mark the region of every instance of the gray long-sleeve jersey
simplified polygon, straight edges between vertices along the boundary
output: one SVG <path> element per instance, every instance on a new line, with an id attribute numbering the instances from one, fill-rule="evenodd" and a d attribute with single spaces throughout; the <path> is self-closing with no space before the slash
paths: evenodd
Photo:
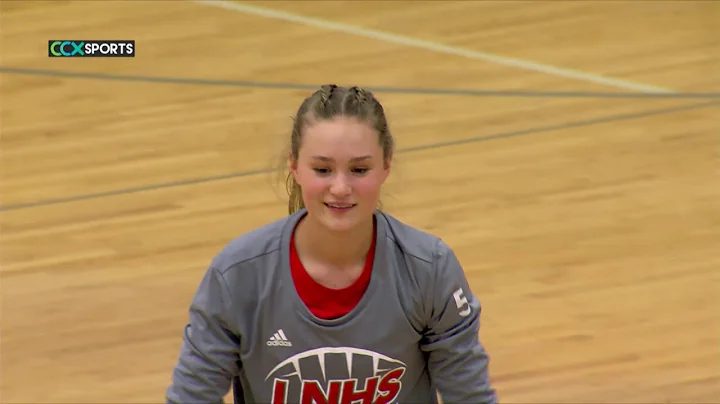
<path id="1" fill-rule="evenodd" d="M 377 239 L 371 281 L 359 304 L 348 315 L 332 320 L 319 319 L 308 310 L 296 291 L 291 274 L 289 245 L 292 231 L 306 211 L 302 210 L 243 235 L 230 242 L 213 260 L 203 278 L 191 304 L 189 322 L 186 326 L 181 351 L 165 396 L 168 403 L 220 403 L 233 386 L 236 403 L 437 403 L 435 392 L 439 392 L 445 403 L 497 403 L 496 394 L 490 383 L 487 354 L 478 337 L 480 304 L 469 288 L 464 272 L 453 251 L 440 239 L 404 224 L 387 213 L 376 211 Z"/>

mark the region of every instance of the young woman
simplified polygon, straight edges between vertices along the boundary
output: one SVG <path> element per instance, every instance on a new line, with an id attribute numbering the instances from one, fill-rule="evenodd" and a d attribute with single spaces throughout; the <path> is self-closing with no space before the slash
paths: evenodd
<path id="1" fill-rule="evenodd" d="M 181 350 L 166 396 L 167 403 L 218 403 L 233 388 L 236 403 L 436 403 L 438 392 L 444 403 L 497 403 L 496 394 L 490 383 L 487 354 L 478 337 L 480 305 L 470 289 L 463 270 L 451 248 L 436 237 L 406 225 L 378 208 L 381 187 L 390 173 L 394 144 L 382 106 L 367 90 L 326 85 L 305 100 L 297 112 L 291 136 L 288 182 L 290 197 L 288 216 L 232 240 L 212 261 L 193 300 Z"/>

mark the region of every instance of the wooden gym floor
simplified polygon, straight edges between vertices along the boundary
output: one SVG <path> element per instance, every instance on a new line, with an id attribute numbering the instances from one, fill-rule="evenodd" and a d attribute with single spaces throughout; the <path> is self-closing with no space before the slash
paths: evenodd
<path id="1" fill-rule="evenodd" d="M 491 371 L 503 403 L 720 403 L 720 189 L 717 185 L 720 84 L 720 3 L 707 1 L 623 2 L 256 2 L 264 11 L 228 2 L 219 7 L 188 1 L 17 1 L 1 2 L 1 288 L 2 326 L 0 402 L 6 403 L 57 402 L 161 403 L 176 358 L 190 299 L 210 259 L 233 237 L 286 214 L 284 198 L 271 170 L 289 133 L 290 117 L 304 96 L 321 83 L 358 84 L 374 89 L 387 108 L 399 148 L 395 170 L 385 196 L 387 210 L 402 220 L 443 237 L 457 252 L 484 307 L 481 336 L 492 356 Z M 135 39 L 138 57 L 130 59 L 49 59 L 46 48 L 48 39 Z"/>

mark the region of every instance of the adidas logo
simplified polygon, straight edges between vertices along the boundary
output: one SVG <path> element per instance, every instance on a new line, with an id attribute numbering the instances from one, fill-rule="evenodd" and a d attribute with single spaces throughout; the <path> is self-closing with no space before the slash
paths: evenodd
<path id="1" fill-rule="evenodd" d="M 292 343 L 288 340 L 282 329 L 280 329 L 265 343 L 269 346 L 282 346 L 291 347 Z"/>

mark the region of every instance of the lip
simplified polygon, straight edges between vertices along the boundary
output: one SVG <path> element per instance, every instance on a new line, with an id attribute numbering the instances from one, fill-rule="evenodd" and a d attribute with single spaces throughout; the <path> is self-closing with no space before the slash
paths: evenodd
<path id="1" fill-rule="evenodd" d="M 331 203 L 325 202 L 324 205 L 330 210 L 334 212 L 345 212 L 350 210 L 358 204 L 336 203 Z"/>

